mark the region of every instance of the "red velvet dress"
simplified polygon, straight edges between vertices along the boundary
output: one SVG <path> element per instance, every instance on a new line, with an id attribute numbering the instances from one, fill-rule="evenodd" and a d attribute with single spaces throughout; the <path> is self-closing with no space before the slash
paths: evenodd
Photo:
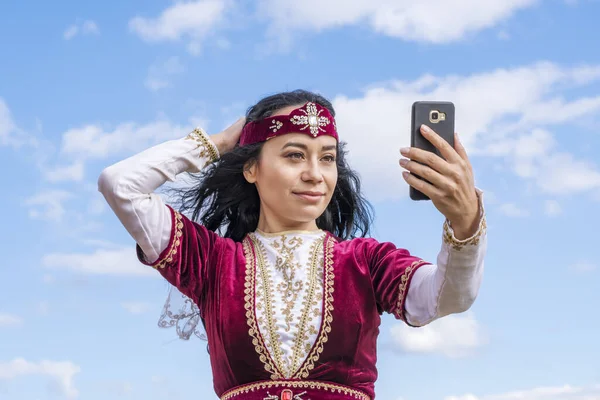
<path id="1" fill-rule="evenodd" d="M 404 303 L 413 273 L 426 262 L 389 243 L 380 243 L 372 239 L 339 240 L 327 233 L 324 242 L 324 261 L 322 311 L 322 320 L 317 339 L 304 362 L 291 378 L 284 378 L 266 347 L 263 337 L 257 325 L 255 309 L 256 250 L 251 240 L 247 238 L 240 243 L 219 236 L 171 209 L 173 225 L 170 243 L 156 262 L 147 263 L 138 247 L 140 261 L 155 268 L 173 285 L 197 304 L 204 320 L 209 345 L 215 392 L 222 399 L 274 400 L 373 399 L 376 377 L 376 344 L 382 311 L 390 313 L 404 321 Z"/>

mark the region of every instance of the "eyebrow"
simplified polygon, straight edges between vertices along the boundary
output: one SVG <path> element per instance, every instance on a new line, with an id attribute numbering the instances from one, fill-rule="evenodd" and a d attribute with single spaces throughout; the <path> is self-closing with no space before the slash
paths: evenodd
<path id="1" fill-rule="evenodd" d="M 288 142 L 283 146 L 281 150 L 283 150 L 288 147 L 297 147 L 308 151 L 308 146 L 302 143 L 294 142 Z M 329 145 L 327 146 L 323 146 L 321 150 L 323 151 L 336 150 L 338 146 L 334 145 Z"/>

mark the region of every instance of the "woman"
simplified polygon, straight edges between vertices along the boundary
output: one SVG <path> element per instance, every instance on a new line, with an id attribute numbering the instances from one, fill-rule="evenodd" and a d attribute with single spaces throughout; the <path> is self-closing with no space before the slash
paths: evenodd
<path id="1" fill-rule="evenodd" d="M 99 179 L 99 189 L 136 242 L 139 261 L 151 266 L 197 305 L 206 329 L 216 394 L 222 399 L 274 400 L 373 399 L 376 376 L 376 341 L 382 312 L 390 313 L 412 326 L 421 326 L 445 315 L 467 311 L 476 297 L 481 280 L 486 243 L 485 221 L 480 192 L 474 188 L 473 175 L 464 149 L 457 140 L 456 150 L 424 126 L 423 134 L 439 148 L 445 160 L 414 148 L 403 150 L 402 167 L 428 179 L 431 185 L 405 172 L 405 181 L 430 197 L 435 207 L 446 216 L 442 246 L 435 266 L 390 243 L 380 243 L 368 237 L 370 217 L 357 176 L 346 164 L 343 147 L 339 142 L 332 104 L 323 97 L 309 92 L 297 91 L 268 96 L 249 109 L 246 116 L 219 134 L 209 136 L 201 129 L 194 130 L 188 137 L 163 143 L 105 169 Z M 198 185 L 182 191 L 182 206 L 179 211 L 165 205 L 154 190 L 183 172 L 200 173 Z M 191 211 L 191 220 L 181 212 Z"/>

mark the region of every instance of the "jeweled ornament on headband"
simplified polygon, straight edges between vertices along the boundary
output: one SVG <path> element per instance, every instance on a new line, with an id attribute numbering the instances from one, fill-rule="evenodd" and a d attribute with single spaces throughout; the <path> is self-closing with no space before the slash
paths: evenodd
<path id="1" fill-rule="evenodd" d="M 309 102 L 303 106 L 294 110 L 287 115 L 281 115 L 269 117 L 258 121 L 254 121 L 249 123 L 243 128 L 240 139 L 240 146 L 248 145 L 265 141 L 277 136 L 283 135 L 289 133 L 305 133 L 315 138 L 319 136 L 326 135 L 333 136 L 337 141 L 338 137 L 335 120 L 328 109 L 317 103 Z"/>

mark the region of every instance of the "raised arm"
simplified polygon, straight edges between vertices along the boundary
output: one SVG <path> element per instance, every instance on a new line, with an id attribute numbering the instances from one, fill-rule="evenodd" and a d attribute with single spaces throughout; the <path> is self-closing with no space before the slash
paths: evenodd
<path id="1" fill-rule="evenodd" d="M 103 170 L 98 181 L 98 187 L 113 211 L 144 253 L 147 261 L 151 262 L 157 259 L 162 251 L 167 247 L 171 233 L 171 213 L 155 190 L 168 181 L 174 181 L 177 175 L 183 172 L 198 172 L 207 164 L 218 158 L 218 149 L 201 130 L 197 129 L 185 138 L 165 142 L 119 162 Z"/>
<path id="2" fill-rule="evenodd" d="M 478 191 L 481 205 L 479 224 L 476 233 L 470 237 L 462 240 L 457 239 L 454 232 L 448 222 L 445 223 L 441 250 L 438 254 L 436 265 L 424 265 L 415 272 L 408 290 L 405 305 L 405 314 L 406 322 L 413 326 L 422 326 L 446 315 L 464 312 L 471 307 L 477 296 L 482 281 L 484 266 L 484 259 L 487 248 L 487 239 L 485 213 L 482 202 L 482 193 Z"/>
<path id="3" fill-rule="evenodd" d="M 169 243 L 172 227 L 172 219 L 171 212 L 158 194 L 153 192 L 166 182 L 175 180 L 178 174 L 185 172 L 198 172 L 205 166 L 233 147 L 236 143 L 244 123 L 242 118 L 222 132 L 209 137 L 203 130 L 197 128 L 185 138 L 170 141 L 160 144 L 108 167 L 103 170 L 98 180 L 98 187 L 113 211 L 144 253 L 145 260 L 150 263 L 158 259 Z"/>

